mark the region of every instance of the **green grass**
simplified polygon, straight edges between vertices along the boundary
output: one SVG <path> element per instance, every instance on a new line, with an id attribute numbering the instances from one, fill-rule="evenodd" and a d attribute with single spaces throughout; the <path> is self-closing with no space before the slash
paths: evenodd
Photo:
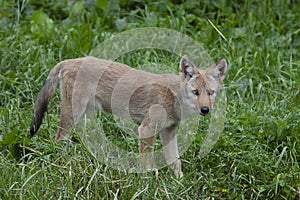
<path id="1" fill-rule="evenodd" d="M 0 199 L 239 199 L 300 199 L 300 193 L 300 49 L 300 2 L 295 0 L 237 1 L 185 1 L 173 1 L 151 2 L 117 0 L 111 1 L 80 1 L 72 6 L 68 6 L 66 1 L 15 1 L 1 0 L 0 5 L 0 53 L 1 57 L 0 80 Z M 173 29 L 189 36 L 202 44 L 215 61 L 224 56 L 229 61 L 230 68 L 225 81 L 227 97 L 227 115 L 224 130 L 211 152 L 202 159 L 199 153 L 206 124 L 201 124 L 199 135 L 182 158 L 184 178 L 179 180 L 174 177 L 172 171 L 166 168 L 160 169 L 157 177 L 153 172 L 146 175 L 128 173 L 116 170 L 95 160 L 81 144 L 58 143 L 53 140 L 59 115 L 58 94 L 51 102 L 48 113 L 38 134 L 32 139 L 28 138 L 30 121 L 32 116 L 34 100 L 51 68 L 60 60 L 88 55 L 91 50 L 101 42 L 113 35 L 123 31 L 143 27 L 157 27 Z M 149 62 L 159 62 L 169 66 L 171 71 L 176 72 L 179 58 L 167 52 L 158 50 L 141 50 L 127 54 L 118 60 L 133 66 Z M 221 36 L 207 19 L 212 22 L 225 38 Z M 103 125 L 110 129 L 110 123 L 105 121 Z"/>

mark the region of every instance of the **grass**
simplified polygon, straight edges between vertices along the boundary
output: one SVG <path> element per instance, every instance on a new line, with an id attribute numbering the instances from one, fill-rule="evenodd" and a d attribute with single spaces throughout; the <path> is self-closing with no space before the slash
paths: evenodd
<path id="1" fill-rule="evenodd" d="M 66 1 L 13 1 L 1 0 L 0 5 L 0 48 L 1 57 L 0 80 L 0 174 L 2 178 L 0 182 L 0 199 L 300 199 L 300 193 L 300 105 L 300 32 L 299 15 L 300 2 L 288 0 L 244 1 L 187 1 L 183 3 L 176 1 L 147 2 L 137 1 L 80 1 L 69 7 Z M 184 178 L 179 180 L 175 178 L 170 170 L 166 168 L 159 170 L 158 176 L 151 173 L 145 175 L 128 173 L 116 170 L 94 159 L 81 144 L 58 143 L 53 140 L 58 119 L 58 95 L 53 99 L 43 124 L 38 134 L 32 139 L 28 139 L 28 131 L 33 111 L 34 100 L 51 68 L 60 60 L 88 55 L 90 50 L 109 37 L 123 31 L 143 27 L 159 27 L 173 29 L 189 36 L 202 44 L 215 61 L 224 56 L 229 62 L 230 68 L 225 81 L 227 97 L 227 115 L 224 130 L 217 143 L 206 157 L 202 158 L 199 154 L 201 143 L 207 124 L 200 124 L 199 135 L 182 157 Z M 170 66 L 172 73 L 177 71 L 178 57 L 165 51 L 155 50 L 141 50 L 127 54 L 118 60 L 133 66 L 149 62 L 157 62 Z M 110 121 L 104 121 L 104 126 L 110 129 Z"/>

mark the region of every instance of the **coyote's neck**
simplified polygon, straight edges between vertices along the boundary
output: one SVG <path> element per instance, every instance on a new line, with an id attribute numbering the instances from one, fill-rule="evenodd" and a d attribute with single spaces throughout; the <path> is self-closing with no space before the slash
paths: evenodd
<path id="1" fill-rule="evenodd" d="M 186 83 L 179 80 L 178 83 L 176 80 L 176 86 L 174 92 L 176 96 L 175 108 L 174 108 L 179 119 L 183 120 L 187 118 L 194 113 L 194 111 L 193 106 L 189 103 L 188 102 L 188 96 L 186 90 Z"/>

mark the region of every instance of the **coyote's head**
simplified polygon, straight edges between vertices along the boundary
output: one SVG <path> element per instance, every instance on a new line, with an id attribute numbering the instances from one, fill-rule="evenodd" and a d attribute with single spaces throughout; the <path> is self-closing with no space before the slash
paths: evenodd
<path id="1" fill-rule="evenodd" d="M 203 116 L 209 113 L 214 103 L 220 87 L 225 76 L 226 71 L 227 67 L 226 59 L 221 59 L 218 63 L 205 70 L 201 70 L 197 68 L 193 62 L 191 62 L 187 55 L 181 57 L 180 65 L 181 87 L 183 98 L 184 103 L 191 107 L 198 113 Z"/>

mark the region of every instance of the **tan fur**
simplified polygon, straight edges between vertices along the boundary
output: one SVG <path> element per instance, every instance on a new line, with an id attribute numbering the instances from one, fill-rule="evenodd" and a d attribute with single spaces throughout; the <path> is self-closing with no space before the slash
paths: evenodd
<path id="1" fill-rule="evenodd" d="M 208 114 L 212 107 L 217 93 L 225 75 L 227 64 L 223 58 L 219 63 L 205 70 L 199 70 L 190 60 L 185 54 L 181 59 L 180 64 L 180 75 L 168 74 L 155 74 L 131 68 L 123 64 L 91 57 L 80 58 L 63 61 L 53 68 L 47 78 L 43 87 L 39 93 L 35 105 L 35 114 L 32 121 L 30 132 L 32 136 L 38 129 L 42 121 L 43 116 L 49 102 L 54 92 L 58 80 L 60 80 L 61 103 L 60 104 L 61 111 L 57 134 L 55 139 L 60 140 L 69 137 L 67 133 L 73 126 L 77 124 L 84 115 L 93 112 L 95 108 L 122 117 L 131 118 L 141 123 L 138 129 L 140 141 L 141 165 L 148 169 L 152 168 L 150 160 L 151 154 L 150 148 L 157 134 L 160 133 L 167 164 L 171 165 L 177 177 L 182 177 L 181 164 L 177 146 L 176 133 L 176 129 L 180 121 L 194 112 L 204 115 Z"/>

